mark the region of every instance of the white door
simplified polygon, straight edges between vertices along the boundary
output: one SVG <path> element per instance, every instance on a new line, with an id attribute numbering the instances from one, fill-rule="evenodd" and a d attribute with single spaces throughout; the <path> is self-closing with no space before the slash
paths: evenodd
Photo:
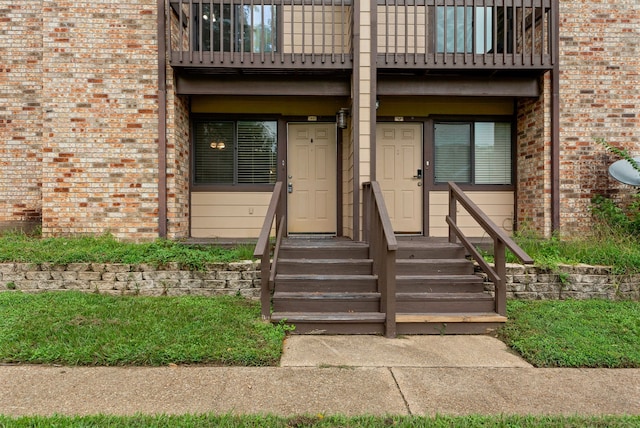
<path id="1" fill-rule="evenodd" d="M 288 124 L 288 159 L 287 163 L 288 221 L 288 233 L 310 233 L 335 234 L 337 230 L 337 166 L 336 126 L 332 123 L 319 123 L 311 124 Z"/>
<path id="2" fill-rule="evenodd" d="M 393 228 L 395 233 L 422 234 L 422 211 L 423 201 L 422 180 L 423 175 L 422 166 L 422 124 L 416 123 L 378 123 L 376 130 L 376 180 L 380 183 Z"/>

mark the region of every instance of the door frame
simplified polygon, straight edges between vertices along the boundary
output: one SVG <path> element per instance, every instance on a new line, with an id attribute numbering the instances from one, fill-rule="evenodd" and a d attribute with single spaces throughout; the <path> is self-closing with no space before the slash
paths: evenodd
<path id="1" fill-rule="evenodd" d="M 288 173 L 287 175 L 289 161 L 288 157 L 289 141 L 289 125 L 319 124 L 324 123 L 333 125 L 336 133 L 336 236 L 340 237 L 343 236 L 343 194 L 342 190 L 343 184 L 343 158 L 342 154 L 343 146 L 343 130 L 337 127 L 336 118 L 332 116 L 318 116 L 316 120 L 308 120 L 307 116 L 302 117 L 296 116 L 283 117 L 282 123 L 284 140 L 284 150 L 282 150 L 282 158 L 279 160 L 280 172 L 282 179 L 285 195 L 282 202 L 282 212 L 288 216 L 289 200 L 287 188 Z M 284 225 L 283 231 L 285 236 L 289 235 L 287 219 Z"/>

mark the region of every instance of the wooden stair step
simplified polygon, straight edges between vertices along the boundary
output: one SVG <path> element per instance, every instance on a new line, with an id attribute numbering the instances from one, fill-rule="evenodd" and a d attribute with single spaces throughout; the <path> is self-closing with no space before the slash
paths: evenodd
<path id="1" fill-rule="evenodd" d="M 271 316 L 271 321 L 276 323 L 283 322 L 287 324 L 296 326 L 292 334 L 382 334 L 384 331 L 384 322 L 386 318 L 385 314 L 377 312 L 355 312 L 351 313 L 339 312 L 308 312 L 304 313 L 288 312 L 273 312 Z"/>
<path id="2" fill-rule="evenodd" d="M 436 274 L 432 275 L 396 275 L 397 292 L 447 292 L 451 291 L 460 292 L 480 292 L 484 290 L 484 280 L 479 276 L 472 274 L 471 275 L 465 274 L 443 275 Z"/>
<path id="3" fill-rule="evenodd" d="M 346 274 L 340 275 L 316 275 L 294 274 L 277 274 L 275 281 L 275 287 L 276 291 L 289 292 L 300 291 L 333 292 L 347 291 L 350 292 L 375 292 L 377 289 L 377 275 L 350 275 Z"/>
<path id="4" fill-rule="evenodd" d="M 417 301 L 419 300 L 436 301 L 434 300 L 443 301 L 475 301 L 479 300 L 484 301 L 493 301 L 493 296 L 482 292 L 474 293 L 456 293 L 452 292 L 444 293 L 431 293 L 429 292 L 417 293 L 411 292 L 413 293 L 396 293 L 396 300 L 413 300 Z"/>
<path id="5" fill-rule="evenodd" d="M 398 241 L 397 259 L 431 259 L 454 258 L 464 258 L 466 254 L 465 248 L 459 244 L 454 244 L 446 242 L 435 242 L 423 243 L 419 241 Z"/>
<path id="6" fill-rule="evenodd" d="M 358 300 L 362 299 L 367 300 L 372 300 L 379 299 L 381 293 L 373 292 L 358 293 L 346 292 L 280 292 L 276 291 L 273 296 L 274 299 L 309 299 L 314 300 L 329 299 L 352 300 Z"/>
<path id="7" fill-rule="evenodd" d="M 401 275 L 449 274 L 454 275 L 465 274 L 470 275 L 474 273 L 474 265 L 468 259 L 402 259 L 396 261 L 396 274 Z"/>
<path id="8" fill-rule="evenodd" d="M 310 259 L 315 258 L 328 259 L 332 258 L 351 259 L 364 259 L 368 258 L 369 250 L 368 244 L 363 242 L 356 242 L 344 240 L 324 240 L 312 241 L 292 239 L 286 239 L 283 243 L 280 249 L 280 257 L 293 259 L 304 258 Z"/>
<path id="9" fill-rule="evenodd" d="M 502 326 L 506 322 L 507 318 L 496 313 L 488 311 L 484 312 L 470 312 L 432 313 L 398 313 L 396 316 L 396 326 L 398 334 L 424 334 L 435 335 L 458 334 L 490 334 Z"/>
<path id="10" fill-rule="evenodd" d="M 380 306 L 380 293 L 349 293 L 343 292 L 339 293 L 319 292 L 275 292 L 273 296 L 273 309 L 277 312 L 355 312 L 369 312 L 378 310 Z"/>
<path id="11" fill-rule="evenodd" d="M 479 313 L 400 313 L 396 314 L 396 322 L 399 323 L 504 323 L 507 321 L 507 317 L 491 312 Z"/>
<path id="12" fill-rule="evenodd" d="M 275 322 L 286 321 L 292 322 L 296 321 L 300 322 L 317 321 L 322 321 L 330 323 L 343 323 L 369 322 L 371 323 L 384 322 L 386 318 L 385 313 L 375 312 L 355 312 L 351 313 L 343 312 L 273 312 L 270 319 Z"/>
<path id="13" fill-rule="evenodd" d="M 372 265 L 373 263 L 371 259 L 281 259 L 278 260 L 278 273 L 287 274 L 357 274 L 370 275 L 372 272 Z"/>
<path id="14" fill-rule="evenodd" d="M 495 306 L 494 300 L 491 295 L 483 293 L 396 293 L 396 307 L 398 313 L 427 313 L 458 312 L 477 312 L 494 310 Z"/>

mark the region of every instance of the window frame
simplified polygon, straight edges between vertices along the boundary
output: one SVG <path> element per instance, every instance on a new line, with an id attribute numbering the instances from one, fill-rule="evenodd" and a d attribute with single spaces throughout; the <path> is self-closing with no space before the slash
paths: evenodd
<path id="1" fill-rule="evenodd" d="M 259 184 L 253 183 L 213 184 L 208 183 L 204 184 L 195 182 L 195 169 L 196 165 L 195 152 L 196 145 L 195 136 L 195 131 L 196 123 L 201 121 L 224 122 L 233 122 L 236 127 L 238 121 L 272 121 L 276 122 L 277 137 L 276 138 L 276 182 L 281 181 L 282 173 L 283 151 L 286 141 L 286 124 L 280 115 L 240 115 L 208 114 L 202 113 L 198 114 L 192 113 L 190 123 L 190 163 L 189 183 L 191 192 L 272 192 L 276 183 L 267 183 Z M 237 162 L 237 152 L 234 152 L 234 162 Z"/>
<path id="2" fill-rule="evenodd" d="M 511 184 L 477 184 L 473 182 L 467 183 L 456 183 L 462 190 L 485 191 L 515 191 L 517 180 L 517 122 L 514 116 L 494 115 L 483 116 L 477 115 L 452 116 L 448 115 L 435 116 L 430 117 L 428 131 L 425 139 L 428 143 L 428 149 L 430 165 L 429 170 L 429 176 L 425 178 L 427 187 L 432 190 L 445 190 L 449 188 L 447 182 L 436 182 L 435 175 L 435 127 L 437 123 L 448 123 L 471 124 L 471 137 L 474 138 L 475 124 L 479 122 L 508 123 L 511 125 Z M 474 178 L 475 166 L 475 150 L 471 150 L 470 157 L 471 177 Z M 471 148 L 475 148 L 475 141 L 472 140 Z"/>

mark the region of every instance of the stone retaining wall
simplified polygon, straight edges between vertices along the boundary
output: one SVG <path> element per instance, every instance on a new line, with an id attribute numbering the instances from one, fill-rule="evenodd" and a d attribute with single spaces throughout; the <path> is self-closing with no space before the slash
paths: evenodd
<path id="1" fill-rule="evenodd" d="M 195 271 L 183 269 L 176 263 L 169 263 L 160 267 L 144 264 L 140 265 L 89 263 L 76 263 L 65 265 L 17 263 L 0 263 L 0 290 L 18 290 L 29 292 L 72 290 L 118 295 L 174 296 L 181 295 L 193 295 L 210 296 L 227 294 L 238 294 L 253 298 L 259 297 L 260 287 L 260 262 L 246 262 L 209 264 L 205 271 Z"/>
<path id="2" fill-rule="evenodd" d="M 193 295 L 210 296 L 227 294 L 238 294 L 251 298 L 260 297 L 260 262 L 243 261 L 245 262 L 209 264 L 204 272 L 183 269 L 176 263 L 170 263 L 163 266 L 90 263 L 77 263 L 65 265 L 20 263 L 0 263 L 0 291 L 17 290 L 29 292 L 72 290 L 118 295 L 174 296 L 181 295 Z M 585 265 L 572 266 L 564 265 L 555 271 L 515 264 L 507 264 L 507 296 L 511 299 L 563 299 L 567 298 L 582 299 L 594 298 L 615 299 L 640 299 L 640 275 L 612 275 L 610 268 Z M 486 281 L 484 289 L 493 292 L 493 284 Z"/>
<path id="3" fill-rule="evenodd" d="M 598 298 L 615 300 L 622 299 L 640 300 L 640 275 L 616 275 L 611 273 L 611 268 L 603 266 L 579 265 L 561 265 L 554 271 L 533 266 L 528 266 L 516 264 L 507 264 L 507 298 L 512 299 L 534 300 L 547 299 L 583 299 Z M 485 281 L 485 289 L 493 292 L 493 284 Z"/>

